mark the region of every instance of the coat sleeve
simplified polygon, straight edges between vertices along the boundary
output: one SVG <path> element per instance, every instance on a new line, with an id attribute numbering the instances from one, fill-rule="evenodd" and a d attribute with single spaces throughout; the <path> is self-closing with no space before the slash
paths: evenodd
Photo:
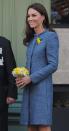
<path id="1" fill-rule="evenodd" d="M 58 58 L 59 46 L 59 42 L 57 34 L 55 32 L 51 32 L 48 37 L 47 40 L 46 53 L 47 61 L 47 65 L 41 69 L 37 71 L 36 72 L 31 74 L 30 77 L 33 83 L 37 83 L 44 79 L 45 79 L 50 75 L 56 71 L 58 66 Z"/>
<path id="2" fill-rule="evenodd" d="M 6 44 L 5 45 L 5 69 L 8 82 L 8 96 L 16 99 L 17 97 L 17 88 L 15 82 L 15 80 L 12 74 L 13 67 L 14 69 L 16 67 L 16 63 L 15 60 L 11 46 L 11 44 L 9 40 L 8 40 Z"/>

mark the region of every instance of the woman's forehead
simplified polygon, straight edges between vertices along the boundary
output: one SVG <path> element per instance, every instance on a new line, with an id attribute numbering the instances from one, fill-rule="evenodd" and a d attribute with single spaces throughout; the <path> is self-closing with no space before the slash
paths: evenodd
<path id="1" fill-rule="evenodd" d="M 32 8 L 29 8 L 28 10 L 28 14 L 39 14 L 41 13 L 36 10 Z"/>

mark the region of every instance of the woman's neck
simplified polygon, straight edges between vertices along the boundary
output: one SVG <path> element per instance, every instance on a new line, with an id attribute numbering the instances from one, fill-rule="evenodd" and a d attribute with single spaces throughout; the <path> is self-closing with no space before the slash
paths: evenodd
<path id="1" fill-rule="evenodd" d="M 45 28 L 43 27 L 38 27 L 40 28 L 35 28 L 34 30 L 36 34 L 39 34 L 45 31 Z"/>

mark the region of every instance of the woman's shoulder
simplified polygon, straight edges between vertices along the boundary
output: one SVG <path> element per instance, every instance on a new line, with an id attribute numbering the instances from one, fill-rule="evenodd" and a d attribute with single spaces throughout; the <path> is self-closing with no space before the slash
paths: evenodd
<path id="1" fill-rule="evenodd" d="M 59 39 L 57 33 L 58 32 L 52 31 L 48 31 L 46 36 L 46 40 L 48 44 L 47 45 L 51 47 L 55 47 L 53 46 L 59 47 Z"/>
<path id="2" fill-rule="evenodd" d="M 51 37 L 52 36 L 57 36 L 57 32 L 55 31 L 47 31 L 47 36 Z"/>
<path id="3" fill-rule="evenodd" d="M 50 40 L 56 38 L 54 39 L 58 39 L 58 35 L 56 31 L 47 31 L 46 35 L 46 39 Z"/>

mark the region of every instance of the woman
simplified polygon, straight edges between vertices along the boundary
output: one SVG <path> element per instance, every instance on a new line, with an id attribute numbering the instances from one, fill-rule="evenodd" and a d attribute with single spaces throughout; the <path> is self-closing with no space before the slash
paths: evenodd
<path id="1" fill-rule="evenodd" d="M 43 5 L 39 3 L 35 3 L 31 5 L 30 5 L 27 10 L 26 21 L 26 36 L 23 41 L 24 43 L 27 47 L 27 60 L 26 67 L 29 69 L 30 75 L 22 78 L 17 78 L 16 81 L 17 86 L 23 86 L 24 88 L 23 93 L 23 97 L 21 113 L 21 118 L 20 123 L 23 125 L 28 125 L 28 130 L 31 131 L 37 131 L 35 130 L 44 131 L 51 131 L 52 119 L 52 114 L 53 96 L 53 92 L 52 77 L 52 73 L 53 73 L 57 70 L 58 62 L 58 47 L 59 49 L 58 38 L 56 32 L 51 29 L 50 28 L 47 12 Z"/>

